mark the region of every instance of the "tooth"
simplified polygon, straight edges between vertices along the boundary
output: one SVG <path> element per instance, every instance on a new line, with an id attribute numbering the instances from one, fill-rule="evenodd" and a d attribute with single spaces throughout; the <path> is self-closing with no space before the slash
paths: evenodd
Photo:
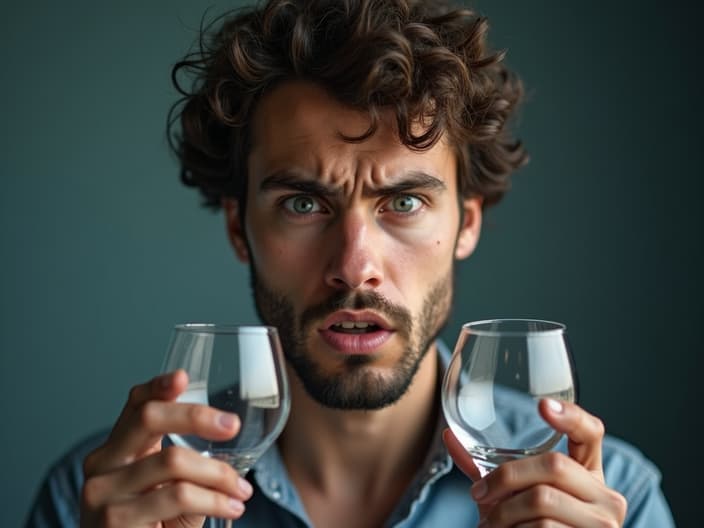
<path id="1" fill-rule="evenodd" d="M 366 329 L 370 324 L 366 322 L 356 322 L 355 325 L 356 328 L 361 329 Z"/>
<path id="2" fill-rule="evenodd" d="M 352 329 L 355 327 L 355 323 L 351 321 L 347 321 L 340 323 L 340 326 L 345 329 Z"/>

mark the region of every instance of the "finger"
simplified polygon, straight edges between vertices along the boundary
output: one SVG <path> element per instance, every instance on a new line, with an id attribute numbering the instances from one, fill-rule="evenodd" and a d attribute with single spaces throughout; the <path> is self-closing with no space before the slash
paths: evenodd
<path id="1" fill-rule="evenodd" d="M 504 463 L 481 480 L 474 483 L 471 489 L 472 497 L 479 503 L 491 503 L 501 501 L 517 493 L 538 485 L 545 484 L 552 486 L 581 500 L 592 502 L 598 500 L 601 491 L 605 486 L 576 461 L 561 453 L 555 452 L 550 452 L 540 455 L 532 456 Z"/>
<path id="2" fill-rule="evenodd" d="M 188 378 L 187 373 L 182 369 L 170 373 L 161 375 L 154 378 L 148 382 L 135 386 L 131 389 L 126 403 L 110 436 L 117 434 L 129 424 L 130 426 L 134 415 L 138 412 L 144 404 L 151 400 L 170 401 L 175 400 L 185 389 L 188 384 Z"/>
<path id="3" fill-rule="evenodd" d="M 161 487 L 146 494 L 136 496 L 128 500 L 108 505 L 105 509 L 104 517 L 109 520 L 109 525 L 120 526 L 149 526 L 154 523 L 167 519 L 173 519 L 182 515 L 200 515 L 221 518 L 235 519 L 241 516 L 245 508 L 242 501 L 214 491 L 186 482 L 177 482 Z"/>
<path id="4" fill-rule="evenodd" d="M 549 399 L 544 399 L 539 402 L 539 412 L 548 423 L 559 432 L 565 433 L 568 437 L 568 451 L 571 457 L 595 474 L 603 481 L 602 450 L 602 443 L 604 435 L 604 426 L 601 420 L 585 411 L 575 404 Z"/>
<path id="5" fill-rule="evenodd" d="M 167 401 L 176 399 L 188 385 L 188 375 L 182 368 L 173 372 L 157 376 L 145 383 L 134 386 L 129 393 L 127 401 L 116 423 L 115 429 L 119 428 L 120 424 L 125 421 L 145 403 L 151 400 L 160 400 Z"/>
<path id="6" fill-rule="evenodd" d="M 237 415 L 219 410 L 200 404 L 169 402 L 151 400 L 142 405 L 138 411 L 134 413 L 130 421 L 126 422 L 114 436 L 112 453 L 114 457 L 118 459 L 122 458 L 125 463 L 131 462 L 135 453 L 139 453 L 153 442 L 155 438 L 159 439 L 166 434 L 193 435 L 216 441 L 224 441 L 230 439 L 239 431 L 240 421 Z"/>
<path id="7" fill-rule="evenodd" d="M 114 502 L 124 500 L 137 494 L 143 493 L 165 483 L 176 481 L 187 481 L 202 487 L 210 488 L 241 500 L 248 500 L 252 494 L 252 486 L 244 479 L 228 464 L 221 461 L 204 457 L 193 450 L 174 446 L 124 467 L 106 474 L 91 478 L 85 484 L 83 490 L 84 502 L 95 510 L 109 501 Z"/>
<path id="8" fill-rule="evenodd" d="M 145 383 L 135 386 L 130 392 L 128 400 L 126 405 L 126 409 L 136 410 L 144 403 L 150 400 L 173 400 L 184 391 L 188 384 L 188 376 L 184 369 L 179 369 L 175 371 L 157 376 Z"/>
<path id="9" fill-rule="evenodd" d="M 134 418 L 145 402 L 152 400 L 174 400 L 188 386 L 188 376 L 182 368 L 173 372 L 158 376 L 147 382 L 133 387 L 130 391 L 128 399 L 109 436 L 105 443 L 89 454 L 84 461 L 83 468 L 86 478 L 110 470 L 127 463 L 134 459 L 159 450 L 162 435 L 155 435 L 143 440 L 143 445 L 135 452 L 126 455 L 125 451 L 117 448 L 124 437 L 131 433 L 134 427 Z"/>
<path id="10" fill-rule="evenodd" d="M 492 528 L 513 527 L 522 523 L 535 522 L 544 522 L 548 520 L 570 526 L 617 526 L 618 520 L 611 511 L 598 507 L 594 504 L 581 501 L 575 497 L 556 488 L 545 485 L 539 485 L 528 489 L 509 498 L 496 505 L 491 511 L 486 519 Z"/>
<path id="11" fill-rule="evenodd" d="M 448 450 L 448 451 L 454 462 L 471 480 L 476 481 L 482 478 L 479 470 L 466 450 L 457 439 L 450 429 L 446 428 L 442 434 L 443 441 Z"/>

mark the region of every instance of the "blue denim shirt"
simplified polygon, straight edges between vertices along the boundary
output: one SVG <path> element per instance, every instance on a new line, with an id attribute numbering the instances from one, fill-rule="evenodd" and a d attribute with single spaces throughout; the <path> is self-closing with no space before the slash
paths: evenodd
<path id="1" fill-rule="evenodd" d="M 478 511 L 469 494 L 470 481 L 459 469 L 455 468 L 441 439 L 441 432 L 447 426 L 440 415 L 431 446 L 420 469 L 387 521 L 385 527 L 403 528 L 458 527 L 466 528 L 478 525 Z M 660 487 L 660 474 L 656 467 L 631 445 L 607 435 L 603 443 L 603 464 L 607 484 L 622 494 L 628 500 L 628 510 L 624 526 L 630 528 L 666 528 L 675 526 L 670 511 Z M 248 477 L 255 490 L 253 497 L 247 502 L 244 516 L 234 524 L 239 528 L 269 527 L 296 528 L 313 526 L 279 455 L 277 447 L 273 446 L 255 465 Z M 73 449 L 49 471 L 29 515 L 27 528 L 78 527 L 83 458 L 105 440 L 107 433 L 101 433 L 86 440 Z M 524 434 L 531 425 L 527 418 L 536 414 L 526 413 L 513 402 L 501 415 L 502 425 L 510 435 Z M 449 357 L 449 350 L 440 342 L 439 347 L 441 362 L 446 365 Z M 566 442 L 564 438 L 555 449 L 566 452 Z"/>

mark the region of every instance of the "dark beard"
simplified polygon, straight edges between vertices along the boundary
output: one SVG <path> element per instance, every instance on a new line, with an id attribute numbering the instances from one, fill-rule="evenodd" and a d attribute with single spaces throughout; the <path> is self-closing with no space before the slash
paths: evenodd
<path id="1" fill-rule="evenodd" d="M 354 292 L 342 291 L 319 304 L 306 309 L 301 315 L 298 326 L 292 304 L 285 296 L 268 287 L 257 275 L 253 264 L 250 268 L 250 277 L 257 313 L 264 323 L 278 328 L 284 354 L 311 397 L 324 406 L 337 409 L 376 410 L 395 403 L 406 393 L 426 353 L 445 325 L 450 310 L 452 287 L 452 274 L 438 281 L 431 289 L 425 299 L 418 322 L 418 333 L 414 336 L 412 314 L 402 306 L 394 305 L 375 291 Z M 309 334 L 310 326 L 332 312 L 343 309 L 370 309 L 385 316 L 393 325 L 398 335 L 407 342 L 407 347 L 390 375 L 383 375 L 366 366 L 374 359 L 365 355 L 352 355 L 344 358 L 340 372 L 327 372 L 306 353 L 305 336 Z"/>

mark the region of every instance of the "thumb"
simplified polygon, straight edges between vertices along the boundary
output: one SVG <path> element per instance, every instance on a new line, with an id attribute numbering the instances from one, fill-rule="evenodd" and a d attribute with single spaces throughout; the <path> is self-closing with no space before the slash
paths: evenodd
<path id="1" fill-rule="evenodd" d="M 602 443 L 604 435 L 604 426 L 601 420 L 585 411 L 576 404 L 548 399 L 544 399 L 539 402 L 539 412 L 546 422 L 556 430 L 568 436 L 568 451 L 570 456 L 603 481 L 602 448 Z"/>

